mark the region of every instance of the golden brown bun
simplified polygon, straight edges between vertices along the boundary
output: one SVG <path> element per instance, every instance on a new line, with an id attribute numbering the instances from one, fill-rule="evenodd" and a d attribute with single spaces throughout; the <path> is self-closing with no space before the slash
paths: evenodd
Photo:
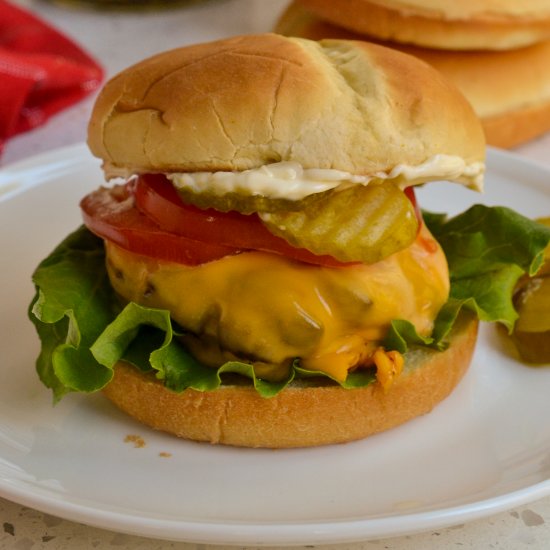
<path id="1" fill-rule="evenodd" d="M 369 0 L 370 3 L 394 9 L 422 14 L 427 17 L 456 20 L 489 19 L 495 20 L 528 19 L 539 20 L 550 16 L 550 6 L 547 0 L 462 0 L 458 1 L 448 0 Z"/>
<path id="2" fill-rule="evenodd" d="M 493 50 L 513 49 L 550 39 L 550 8 L 548 2 L 541 0 L 526 2 L 515 0 L 496 2 L 490 0 L 464 2 L 460 0 L 442 3 L 437 0 L 298 0 L 299 3 L 321 18 L 353 31 L 380 39 L 413 44 L 433 48 L 464 50 L 488 49 Z"/>
<path id="3" fill-rule="evenodd" d="M 147 172 L 243 170 L 282 160 L 295 161 L 307 168 L 331 168 L 364 175 L 389 171 L 398 164 L 418 165 L 437 154 L 460 156 L 467 164 L 483 161 L 485 153 L 483 132 L 469 104 L 457 90 L 428 65 L 414 58 L 386 48 L 361 42 L 327 40 L 320 43 L 302 39 L 266 34 L 244 36 L 182 48 L 152 57 L 126 70 L 106 84 L 96 103 L 90 124 L 88 142 L 93 153 L 103 159 L 107 175 Z"/>
<path id="4" fill-rule="evenodd" d="M 490 145 L 507 148 L 516 146 L 550 130 L 550 40 L 524 48 L 502 52 L 447 52 L 415 48 L 407 48 L 408 53 L 416 55 L 436 68 L 456 85 L 470 102 L 480 118 L 484 129 L 487 141 Z"/>
<path id="5" fill-rule="evenodd" d="M 469 101 L 482 122 L 488 144 L 507 148 L 516 146 L 550 130 L 550 44 L 550 40 L 529 47 L 503 52 L 466 52 L 434 50 L 388 42 L 382 44 L 415 56 L 429 63 L 455 84 Z M 361 36 L 319 19 L 296 2 L 288 7 L 277 24 L 276 31 L 282 34 L 305 37 L 317 40 L 323 38 L 353 39 L 358 40 Z"/>
<path id="6" fill-rule="evenodd" d="M 377 382 L 364 389 L 345 390 L 335 385 L 300 385 L 295 383 L 274 397 L 268 399 L 260 397 L 251 386 L 226 386 L 211 392 L 188 390 L 178 394 L 166 389 L 154 376 L 141 374 L 137 369 L 121 362 L 116 366 L 114 380 L 104 390 L 107 397 L 121 409 L 146 425 L 187 439 L 238 446 L 278 448 L 312 446 L 353 441 L 392 428 L 429 411 L 452 392 L 469 366 L 477 335 L 477 322 L 472 316 L 463 314 L 452 333 L 449 348 L 442 352 L 423 349 L 407 353 L 405 371 L 386 393 Z"/>

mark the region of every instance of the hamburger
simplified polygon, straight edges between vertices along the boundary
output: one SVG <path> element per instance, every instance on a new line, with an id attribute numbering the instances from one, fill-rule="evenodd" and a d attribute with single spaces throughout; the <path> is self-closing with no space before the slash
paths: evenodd
<path id="1" fill-rule="evenodd" d="M 511 48 L 494 49 L 495 43 L 482 33 L 482 41 L 473 40 L 470 31 L 476 28 L 465 21 L 459 45 L 455 44 L 452 19 L 442 18 L 436 23 L 441 29 L 441 40 L 435 44 L 427 41 L 434 38 L 434 33 L 424 32 L 413 16 L 405 28 L 418 39 L 407 38 L 398 33 L 392 34 L 378 32 L 377 28 L 384 25 L 378 19 L 380 10 L 389 10 L 389 7 L 377 7 L 370 2 L 353 2 L 353 8 L 343 9 L 341 2 L 294 0 L 286 9 L 275 26 L 276 33 L 313 39 L 332 38 L 376 41 L 380 44 L 415 56 L 432 65 L 459 89 L 471 104 L 482 123 L 487 143 L 497 147 L 512 148 L 533 139 L 550 130 L 550 73 L 546 70 L 550 63 L 550 38 L 532 35 L 533 43 Z M 509 30 L 524 33 L 526 23 L 519 13 L 509 13 Z M 447 3 L 447 9 L 464 9 L 465 4 L 452 5 Z M 387 20 L 399 25 L 400 18 L 391 17 Z M 518 1 L 514 7 L 518 10 L 526 6 Z M 361 21 L 369 22 L 369 26 L 360 24 Z"/>
<path id="2" fill-rule="evenodd" d="M 478 206 L 455 218 L 421 212 L 414 195 L 415 186 L 443 178 L 479 190 L 483 181 L 485 149 L 482 128 L 465 98 L 433 69 L 415 58 L 373 44 L 341 40 L 315 41 L 264 34 L 230 38 L 162 53 L 128 68 L 106 84 L 93 108 L 87 137 L 91 152 L 101 159 L 108 184 L 82 198 L 83 226 L 67 237 L 36 269 L 33 278 L 37 291 L 29 311 L 42 342 L 37 371 L 57 400 L 70 392 L 102 392 L 118 407 L 146 425 L 192 440 L 248 447 L 297 447 L 347 442 L 386 430 L 429 411 L 452 391 L 468 368 L 475 344 L 478 318 L 513 323 L 510 280 L 538 268 L 549 236 L 545 230 L 506 209 Z M 487 292 L 487 273 L 512 271 L 493 291 Z M 428 227 L 436 229 L 446 254 Z M 491 252 L 485 258 L 479 238 Z"/>

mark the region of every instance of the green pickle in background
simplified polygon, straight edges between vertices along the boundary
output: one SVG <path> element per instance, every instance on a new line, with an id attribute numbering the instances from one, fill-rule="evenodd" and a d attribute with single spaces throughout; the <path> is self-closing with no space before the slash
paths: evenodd
<path id="1" fill-rule="evenodd" d="M 535 276 L 523 278 L 518 284 L 514 297 L 514 303 L 519 315 L 512 334 L 512 338 L 522 359 L 527 362 L 537 364 L 550 363 L 550 246 L 545 251 L 545 262 L 543 266 Z M 546 226 L 550 226 L 550 217 L 537 220 Z"/>

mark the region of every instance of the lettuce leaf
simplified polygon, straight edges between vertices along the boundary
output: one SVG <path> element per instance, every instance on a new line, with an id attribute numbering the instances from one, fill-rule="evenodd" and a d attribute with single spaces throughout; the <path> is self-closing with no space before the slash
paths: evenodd
<path id="1" fill-rule="evenodd" d="M 518 315 L 512 302 L 513 292 L 517 282 L 523 274 L 534 275 L 544 263 L 544 251 L 550 240 L 550 229 L 505 207 L 490 207 L 483 205 L 475 205 L 452 219 L 443 214 L 423 213 L 425 223 L 444 250 L 449 266 L 451 285 L 449 298 L 436 318 L 433 332 L 430 338 L 423 338 L 417 334 L 413 324 L 403 320 L 395 320 L 383 344 L 404 353 L 410 345 L 427 345 L 440 349 L 445 348 L 445 341 L 462 307 L 473 311 L 481 321 L 501 323 L 511 332 Z"/>
<path id="2" fill-rule="evenodd" d="M 151 371 L 171 390 L 178 392 L 191 388 L 203 391 L 211 391 L 220 387 L 223 373 L 239 374 L 251 379 L 258 393 L 265 397 L 273 396 L 289 383 L 293 376 L 282 382 L 268 382 L 256 377 L 251 364 L 235 361 L 227 362 L 217 370 L 203 365 L 194 359 L 174 337 L 177 336 L 168 311 L 145 307 L 130 302 L 113 321 L 105 329 L 91 346 L 92 355 L 98 363 L 112 370 L 117 361 L 123 359 L 145 372 Z"/>
<path id="3" fill-rule="evenodd" d="M 29 308 L 29 316 L 36 328 L 43 347 L 35 365 L 40 378 L 52 391 L 56 401 L 70 391 L 91 392 L 100 390 L 112 379 L 114 366 L 118 360 L 125 360 L 144 372 L 151 372 L 169 388 L 178 392 L 191 388 L 201 391 L 213 391 L 221 385 L 225 376 L 236 374 L 250 379 L 259 394 L 265 397 L 274 396 L 296 378 L 329 377 L 322 373 L 303 370 L 295 359 L 288 378 L 279 382 L 270 382 L 257 378 L 250 364 L 237 361 L 227 362 L 218 369 L 207 367 L 195 360 L 178 341 L 178 332 L 167 311 L 144 307 L 131 303 L 122 308 L 110 286 L 104 266 L 105 259 L 102 241 L 82 226 L 65 239 L 38 267 L 33 275 L 36 293 Z M 395 319 L 383 344 L 404 354 L 410 346 L 427 346 L 444 349 L 446 338 L 462 308 L 474 311 L 481 320 L 502 322 L 511 330 L 517 316 L 512 303 L 513 288 L 522 273 L 534 274 L 542 264 L 544 249 L 550 241 L 550 230 L 506 208 L 477 205 L 451 220 L 444 215 L 424 213 L 426 223 L 445 251 L 451 272 L 450 298 L 437 317 L 433 334 L 427 338 L 419 336 L 411 322 Z M 374 374 L 370 370 L 351 373 L 341 385 L 346 388 L 365 387 L 375 380 Z"/>
<path id="4" fill-rule="evenodd" d="M 70 391 L 95 392 L 104 387 L 113 378 L 113 368 L 118 360 L 125 360 L 144 372 L 152 371 L 169 388 L 178 392 L 188 388 L 204 391 L 211 391 L 221 386 L 223 374 L 235 373 L 250 379 L 260 395 L 270 397 L 282 390 L 295 376 L 293 369 L 288 379 L 278 382 L 269 382 L 256 377 L 251 364 L 234 361 L 228 362 L 216 370 L 200 364 L 176 341 L 177 332 L 174 328 L 168 311 L 143 307 L 132 302 L 123 308 L 117 305 L 117 299 L 109 284 L 106 272 L 103 242 L 82 226 L 65 239 L 38 267 L 33 275 L 36 292 L 29 309 L 29 315 L 43 344 L 35 367 L 41 380 L 53 393 L 55 402 Z"/>
<path id="5" fill-rule="evenodd" d="M 37 372 L 43 383 L 53 390 L 54 399 L 58 400 L 69 391 L 92 392 L 107 384 L 112 377 L 112 371 L 97 362 L 89 348 L 117 314 L 116 301 L 107 279 L 102 242 L 83 227 L 67 237 L 47 258 L 40 263 L 32 278 L 37 291 L 29 309 L 29 315 L 37 330 L 42 346 L 37 362 Z"/>

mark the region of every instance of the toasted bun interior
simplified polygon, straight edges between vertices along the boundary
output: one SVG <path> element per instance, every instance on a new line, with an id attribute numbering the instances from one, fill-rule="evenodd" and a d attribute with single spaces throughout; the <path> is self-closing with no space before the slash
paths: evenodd
<path id="1" fill-rule="evenodd" d="M 146 375 L 125 363 L 117 364 L 113 381 L 104 389 L 105 395 L 119 408 L 139 421 L 151 427 L 190 440 L 238 446 L 275 448 L 304 447 L 346 442 L 363 438 L 387 430 L 432 410 L 434 406 L 448 396 L 462 378 L 470 363 L 477 336 L 477 321 L 468 314 L 462 314 L 451 335 L 449 348 L 442 352 L 425 349 L 417 349 L 407 353 L 405 371 L 387 392 L 377 382 L 363 389 L 346 390 L 337 385 L 296 382 L 272 398 L 261 398 L 250 385 L 227 385 L 216 391 L 202 392 L 188 389 L 181 393 L 174 393 L 167 389 L 151 374 Z"/>
<path id="2" fill-rule="evenodd" d="M 457 86 L 471 104 L 481 121 L 488 145 L 508 148 L 516 146 L 538 136 L 550 129 L 550 70 L 550 40 L 527 47 L 506 51 L 455 51 L 430 49 L 392 42 L 384 42 L 383 44 L 419 58 L 431 65 Z M 357 40 L 365 37 L 324 21 L 295 1 L 284 12 L 277 23 L 276 31 L 284 35 L 301 36 L 316 40 L 324 38 L 353 39 Z"/>
<path id="3" fill-rule="evenodd" d="M 420 60 L 393 50 L 362 42 L 331 40 L 319 42 L 270 34 L 243 36 L 179 49 L 157 55 L 126 70 L 106 84 L 95 105 L 89 127 L 88 143 L 93 153 L 102 159 L 108 175 L 154 172 L 244 170 L 279 161 L 296 161 L 306 168 L 331 168 L 364 175 L 390 171 L 397 165 L 416 166 L 440 154 L 458 157 L 468 165 L 483 161 L 485 152 L 483 132 L 470 106 L 457 89 L 432 68 Z"/>

